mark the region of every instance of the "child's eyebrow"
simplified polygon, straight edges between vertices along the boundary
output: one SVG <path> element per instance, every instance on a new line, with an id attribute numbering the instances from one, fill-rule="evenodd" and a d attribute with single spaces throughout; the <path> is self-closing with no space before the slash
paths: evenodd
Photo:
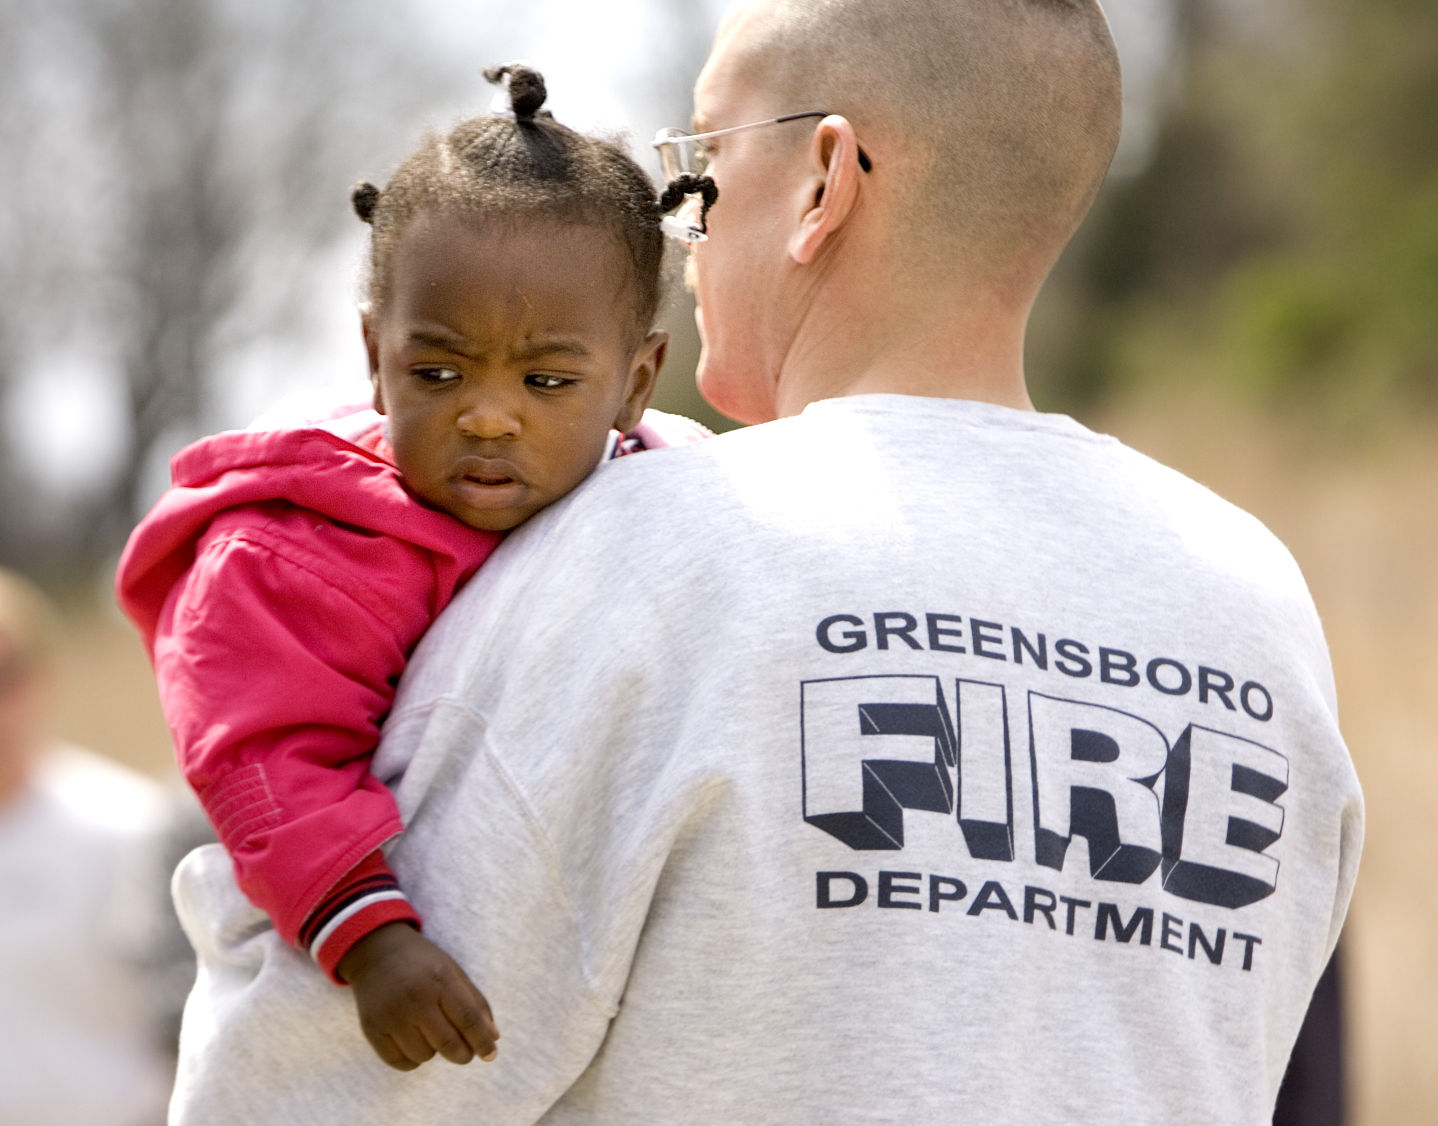
<path id="1" fill-rule="evenodd" d="M 529 362 L 548 355 L 565 355 L 580 358 L 587 358 L 593 353 L 579 338 L 555 337 L 532 341 L 510 350 L 509 357 L 511 362 Z M 412 348 L 434 348 L 465 356 L 477 356 L 477 350 L 467 337 L 459 333 L 440 328 L 423 328 L 411 331 L 406 338 L 408 346 Z"/>
<path id="2" fill-rule="evenodd" d="M 556 338 L 547 340 L 536 341 L 512 350 L 510 356 L 512 360 L 522 362 L 531 361 L 544 356 L 557 354 L 584 358 L 590 355 L 590 349 L 579 339 Z"/>
<path id="3" fill-rule="evenodd" d="M 468 340 L 460 334 L 440 329 L 420 329 L 410 332 L 407 338 L 407 344 L 412 347 L 431 347 L 466 354 L 469 344 Z"/>

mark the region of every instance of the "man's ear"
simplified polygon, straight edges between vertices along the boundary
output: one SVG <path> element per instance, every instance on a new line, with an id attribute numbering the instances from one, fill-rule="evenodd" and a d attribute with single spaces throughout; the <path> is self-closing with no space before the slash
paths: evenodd
<path id="1" fill-rule="evenodd" d="M 666 356 L 669 337 L 667 332 L 656 330 L 649 333 L 636 351 L 632 360 L 628 386 L 620 411 L 613 424 L 613 428 L 625 434 L 638 425 L 651 399 Z"/>
<path id="2" fill-rule="evenodd" d="M 373 394 L 373 408 L 379 413 L 385 413 L 379 376 L 379 345 L 378 334 L 372 320 L 370 312 L 366 310 L 361 313 L 361 327 L 366 351 Z"/>
<path id="3" fill-rule="evenodd" d="M 811 157 L 819 173 L 811 182 L 811 193 L 806 201 L 798 230 L 791 236 L 788 247 L 789 256 L 799 264 L 807 264 L 813 261 L 831 237 L 839 231 L 852 214 L 858 201 L 862 174 L 859 145 L 851 121 L 840 115 L 829 115 L 820 122 L 811 140 Z"/>

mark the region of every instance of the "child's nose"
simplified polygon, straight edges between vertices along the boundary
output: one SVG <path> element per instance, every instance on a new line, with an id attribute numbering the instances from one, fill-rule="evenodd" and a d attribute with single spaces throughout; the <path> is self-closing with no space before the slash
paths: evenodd
<path id="1" fill-rule="evenodd" d="M 496 439 L 518 436 L 521 424 L 518 397 L 497 388 L 476 389 L 467 399 L 457 420 L 458 428 L 467 436 L 482 439 Z"/>

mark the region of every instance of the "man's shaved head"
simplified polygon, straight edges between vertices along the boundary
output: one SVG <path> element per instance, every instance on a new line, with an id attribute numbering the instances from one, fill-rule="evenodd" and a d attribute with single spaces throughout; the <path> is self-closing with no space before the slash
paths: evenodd
<path id="1" fill-rule="evenodd" d="M 1096 0 L 753 0 L 733 12 L 719 36 L 731 33 L 729 60 L 743 83 L 772 93 L 774 114 L 817 108 L 848 117 L 875 166 L 875 174 L 902 179 L 890 188 L 904 204 L 894 232 L 914 266 L 963 263 L 976 269 L 1046 271 L 1090 208 L 1117 146 L 1122 114 L 1119 62 L 1105 16 Z"/>

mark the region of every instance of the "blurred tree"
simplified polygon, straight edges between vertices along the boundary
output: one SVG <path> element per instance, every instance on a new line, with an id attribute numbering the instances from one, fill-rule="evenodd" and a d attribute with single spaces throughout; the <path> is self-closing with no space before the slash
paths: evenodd
<path id="1" fill-rule="evenodd" d="M 1148 166 L 1133 178 L 1111 184 L 1088 228 L 1062 265 L 1035 336 L 1044 397 L 1070 409 L 1160 378 L 1223 383 L 1265 401 L 1306 409 L 1340 427 L 1379 426 L 1397 411 L 1438 408 L 1438 7 L 1427 0 L 1290 0 L 1260 9 L 1216 0 L 1180 0 L 1181 30 L 1173 98 Z"/>
<path id="2" fill-rule="evenodd" d="M 360 171 L 382 174 L 378 138 L 401 131 L 408 144 L 419 106 L 437 102 L 444 80 L 407 18 L 379 0 L 359 0 L 343 6 L 238 0 L 10 0 L 0 12 L 0 150 L 9 173 L 0 236 L 0 403 L 34 380 L 75 380 L 77 370 L 104 370 L 122 388 L 117 465 L 94 464 L 95 484 L 72 498 L 64 519 L 44 518 L 58 501 L 25 480 L 12 448 L 0 445 L 0 560 L 38 571 L 69 563 L 79 570 L 118 546 L 138 513 L 146 468 L 183 438 L 213 425 L 204 416 L 222 360 L 260 336 L 281 337 L 300 328 L 318 254 L 350 222 L 346 189 Z"/>

